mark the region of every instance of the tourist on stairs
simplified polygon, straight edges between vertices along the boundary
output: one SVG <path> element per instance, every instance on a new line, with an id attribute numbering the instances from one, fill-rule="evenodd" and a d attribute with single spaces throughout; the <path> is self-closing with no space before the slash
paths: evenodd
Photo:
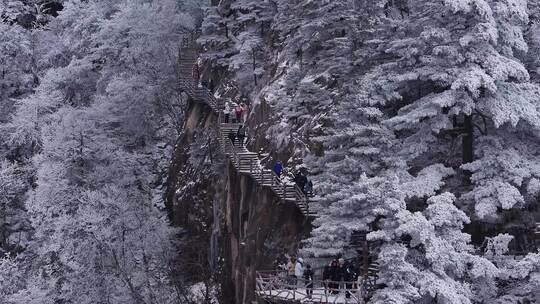
<path id="1" fill-rule="evenodd" d="M 242 119 L 243 123 L 246 123 L 248 118 L 249 112 L 248 106 L 244 103 L 241 103 L 242 113 Z"/>
<path id="2" fill-rule="evenodd" d="M 339 270 L 338 263 L 335 259 L 334 261 L 332 261 L 329 273 L 331 283 L 328 285 L 330 285 L 331 293 L 334 294 L 338 294 L 339 292 L 339 284 L 341 280 L 341 276 Z"/>
<path id="3" fill-rule="evenodd" d="M 231 142 L 234 147 L 235 145 L 236 137 L 236 133 L 232 130 L 231 130 L 228 135 L 228 137 Z"/>
<path id="4" fill-rule="evenodd" d="M 306 269 L 304 272 L 304 277 L 306 290 L 307 298 L 310 299 L 312 298 L 313 290 L 313 279 L 314 273 L 312 269 L 310 264 L 308 264 L 306 265 Z"/>
<path id="5" fill-rule="evenodd" d="M 305 191 L 305 186 L 307 182 L 307 178 L 300 170 L 295 176 L 294 180 L 295 182 L 304 194 L 306 194 Z"/>
<path id="6" fill-rule="evenodd" d="M 308 196 L 313 196 L 313 184 L 311 180 L 308 180 L 304 187 L 304 193 Z"/>
<path id="7" fill-rule="evenodd" d="M 202 63 L 202 61 L 199 57 L 196 62 L 193 66 L 192 71 L 192 75 L 194 82 L 195 85 L 199 87 L 201 87 L 201 85 L 199 81 L 200 79 L 200 63 Z"/>
<path id="8" fill-rule="evenodd" d="M 240 125 L 237 131 L 236 137 L 238 138 L 239 146 L 242 147 L 244 146 L 244 140 L 246 136 L 246 132 L 245 127 L 244 125 Z"/>
<path id="9" fill-rule="evenodd" d="M 279 179 L 281 176 L 281 174 L 283 170 L 283 166 L 282 166 L 281 162 L 277 161 L 274 165 L 273 167 L 273 171 L 277 176 Z"/>
<path id="10" fill-rule="evenodd" d="M 238 121 L 236 119 L 235 110 L 237 106 L 238 105 L 234 102 L 231 102 L 230 111 L 230 117 L 231 123 L 237 123 Z"/>
<path id="11" fill-rule="evenodd" d="M 230 115 L 232 110 L 231 106 L 231 102 L 229 101 L 228 100 L 225 104 L 223 112 L 224 114 L 224 123 L 229 123 Z"/>
<path id="12" fill-rule="evenodd" d="M 346 281 L 346 298 L 350 298 L 351 294 L 351 292 L 354 292 L 357 288 L 357 284 L 355 283 L 358 279 L 358 271 L 354 264 L 354 263 L 349 262 L 345 264 L 346 269 L 346 273 L 344 277 L 344 281 Z"/>
<path id="13" fill-rule="evenodd" d="M 242 119 L 243 109 L 241 105 L 239 104 L 238 104 L 235 109 L 236 119 L 237 122 L 240 123 Z"/>
<path id="14" fill-rule="evenodd" d="M 287 267 L 288 283 L 291 287 L 294 286 L 296 286 L 296 280 L 295 271 L 296 261 L 294 256 L 292 256 L 289 258 L 289 262 L 287 263 Z"/>
<path id="15" fill-rule="evenodd" d="M 343 258 L 339 258 L 338 261 L 338 273 L 339 275 L 338 282 L 340 282 L 340 289 L 346 289 L 346 287 L 345 283 L 347 280 L 348 275 L 347 274 L 347 268 L 345 264 L 345 260 Z M 341 281 L 345 282 L 341 284 Z"/>
<path id="16" fill-rule="evenodd" d="M 330 278 L 330 270 L 331 264 L 327 264 L 323 269 L 323 278 L 322 276 L 324 291 L 326 295 L 329 287 L 330 288 L 329 282 Z"/>
<path id="17" fill-rule="evenodd" d="M 303 260 L 302 258 L 298 258 L 295 267 L 295 275 L 297 279 L 298 285 L 300 286 L 303 284 L 301 284 L 303 280 L 304 270 Z"/>

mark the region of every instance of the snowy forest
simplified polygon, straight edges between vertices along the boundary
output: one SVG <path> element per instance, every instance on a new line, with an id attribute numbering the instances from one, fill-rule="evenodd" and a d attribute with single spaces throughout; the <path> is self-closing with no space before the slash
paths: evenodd
<path id="1" fill-rule="evenodd" d="M 540 0 L 0 0 L 0 304 L 251 304 L 255 303 L 498 304 L 540 304 Z"/>

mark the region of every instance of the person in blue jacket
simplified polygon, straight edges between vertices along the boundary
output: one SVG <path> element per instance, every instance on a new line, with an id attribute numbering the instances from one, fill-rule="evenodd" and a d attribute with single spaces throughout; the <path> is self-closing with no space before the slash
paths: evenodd
<path id="1" fill-rule="evenodd" d="M 281 174 L 283 170 L 283 165 L 282 167 L 281 161 L 280 163 L 279 161 L 274 164 L 273 169 L 274 173 L 278 176 L 279 179 L 281 176 Z"/>

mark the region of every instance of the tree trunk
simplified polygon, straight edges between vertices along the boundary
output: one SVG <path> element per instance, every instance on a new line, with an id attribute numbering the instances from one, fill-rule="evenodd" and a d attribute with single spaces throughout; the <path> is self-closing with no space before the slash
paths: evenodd
<path id="1" fill-rule="evenodd" d="M 464 119 L 464 133 L 465 133 L 462 140 L 463 150 L 463 164 L 469 163 L 473 161 L 474 159 L 474 154 L 473 139 L 474 131 L 473 127 L 472 116 L 471 115 L 467 115 Z"/>

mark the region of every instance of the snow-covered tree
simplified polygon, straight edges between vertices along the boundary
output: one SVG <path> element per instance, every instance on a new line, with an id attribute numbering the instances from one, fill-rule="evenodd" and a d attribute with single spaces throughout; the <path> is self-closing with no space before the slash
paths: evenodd
<path id="1" fill-rule="evenodd" d="M 239 27 L 226 41 L 227 52 L 208 54 L 228 63 L 229 58 L 245 63 L 247 56 L 241 56 L 242 38 L 261 47 L 268 56 L 268 65 L 263 67 L 260 87 L 247 86 L 246 70 L 234 71 L 231 77 L 248 89 L 256 104 L 261 99 L 273 108 L 272 125 L 266 133 L 274 151 L 288 156 L 291 163 L 302 163 L 309 168 L 319 198 L 314 207 L 319 214 L 311 237 L 306 243 L 306 250 L 318 255 L 332 255 L 342 251 L 354 230 L 373 231 L 373 238 L 385 241 L 378 260 L 385 265 L 382 272 L 387 287 L 375 295 L 378 302 L 385 303 L 412 303 L 418 301 L 438 301 L 442 303 L 472 303 L 478 299 L 491 301 L 503 292 L 496 287 L 497 280 L 505 281 L 497 266 L 476 252 L 470 239 L 481 240 L 485 236 L 466 223 L 497 222 L 501 233 L 513 225 L 530 229 L 538 207 L 538 126 L 540 122 L 539 87 L 530 78 L 538 51 L 532 49 L 536 33 L 533 26 L 538 14 L 538 5 L 532 1 L 493 0 L 395 1 L 307 1 L 273 1 L 274 19 L 266 36 L 259 36 L 249 26 Z M 257 10 L 251 1 L 227 1 L 226 8 L 243 7 L 242 15 L 250 19 Z M 226 19 L 217 8 L 209 17 L 213 24 L 235 22 Z M 216 38 L 203 32 L 202 40 Z M 403 242 L 402 238 L 413 238 L 415 243 Z M 411 263 L 412 254 L 421 260 Z"/>
<path id="2" fill-rule="evenodd" d="M 12 181 L 35 180 L 32 189 L 23 186 L 24 199 L 35 231 L 27 248 L 15 258 L 3 260 L 0 267 L 2 275 L 17 267 L 17 285 L 10 281 L 0 283 L 2 302 L 17 303 L 75 302 L 81 303 L 174 303 L 185 295 L 179 294 L 178 267 L 171 268 L 177 256 L 174 239 L 176 231 L 170 227 L 162 208 L 163 184 L 173 141 L 182 123 L 183 104 L 178 86 L 178 49 L 183 33 L 193 28 L 194 18 L 180 12 L 177 0 L 165 1 L 119 1 L 66 1 L 61 14 L 47 23 L 46 27 L 32 29 L 33 53 L 40 83 L 34 92 L 17 100 L 13 117 L 2 128 L 7 150 L 5 154 L 18 160 L 32 159 L 36 171 L 34 177 L 13 178 L 9 172 L 19 172 L 18 164 L 3 162 L 0 184 L 15 192 L 17 188 Z M 3 208 L 9 202 L 2 199 Z"/>

